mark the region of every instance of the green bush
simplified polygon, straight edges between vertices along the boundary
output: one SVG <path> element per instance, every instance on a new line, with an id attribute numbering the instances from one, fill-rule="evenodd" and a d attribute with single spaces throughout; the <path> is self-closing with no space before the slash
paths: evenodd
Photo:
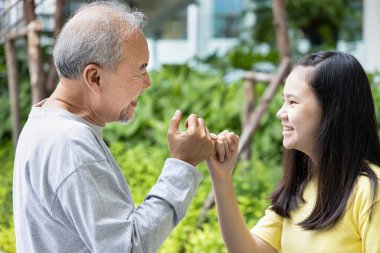
<path id="1" fill-rule="evenodd" d="M 113 141 L 122 140 L 131 143 L 145 141 L 151 144 L 166 146 L 166 133 L 169 121 L 177 109 L 181 110 L 183 114 L 183 122 L 191 113 L 195 113 L 199 116 L 204 118 L 210 131 L 215 132 L 219 132 L 227 128 L 239 132 L 240 128 L 242 105 L 242 81 L 227 85 L 223 80 L 223 76 L 220 74 L 211 75 L 207 73 L 202 73 L 194 70 L 185 65 L 174 66 L 165 66 L 158 72 L 151 72 L 152 85 L 138 101 L 135 118 L 132 124 L 127 127 L 118 123 L 110 124 L 104 131 L 104 138 L 107 143 L 112 143 Z"/>
<path id="2" fill-rule="evenodd" d="M 15 240 L 13 230 L 13 218 L 12 195 L 12 188 L 13 166 L 13 160 L 14 156 L 13 145 L 9 139 L 8 141 L 2 142 L 0 146 L 0 161 L 2 161 L 2 171 L 0 177 L 0 242 L 0 251 L 11 252 L 15 252 Z"/>
<path id="3" fill-rule="evenodd" d="M 136 205 L 141 203 L 161 172 L 162 167 L 169 154 L 167 147 L 166 133 L 169 122 L 175 110 L 181 109 L 185 118 L 191 113 L 195 113 L 204 118 L 210 131 L 218 133 L 224 129 L 228 129 L 240 134 L 243 90 L 241 81 L 230 84 L 224 83 L 222 73 L 215 71 L 211 73 L 204 73 L 182 66 L 166 66 L 159 72 L 153 72 L 151 76 L 153 85 L 139 100 L 134 122 L 127 126 L 119 124 L 111 124 L 104 129 L 104 137 L 121 168 L 133 195 Z M 239 206 L 249 227 L 252 227 L 263 214 L 269 202 L 267 198 L 281 175 L 281 126 L 275 115 L 282 102 L 280 88 L 263 117 L 252 143 L 253 157 L 250 161 L 240 161 L 237 165 L 234 180 Z M 201 164 L 198 168 L 204 176 L 203 180 L 188 210 L 185 218 L 177 227 L 165 242 L 159 252 L 166 253 L 219 252 L 226 252 L 219 228 L 215 207 L 208 211 L 203 224 L 198 228 L 198 219 L 203 203 L 211 189 L 211 181 L 205 165 Z M 0 178 L 0 251 L 9 252 L 15 252 L 15 242 L 13 230 L 12 211 L 12 174 L 14 154 L 12 144 L 9 138 L 2 141 L 0 147 L 0 161 L 2 161 L 2 172 Z M 379 116 L 380 92 L 379 87 L 372 86 L 377 112 Z M 257 89 L 258 96 L 262 95 L 267 85 L 258 84 Z M 23 96 L 27 96 L 27 87 L 24 92 Z M 27 110 L 22 113 L 26 119 Z M 0 99 L 5 99 L 2 92 Z"/>

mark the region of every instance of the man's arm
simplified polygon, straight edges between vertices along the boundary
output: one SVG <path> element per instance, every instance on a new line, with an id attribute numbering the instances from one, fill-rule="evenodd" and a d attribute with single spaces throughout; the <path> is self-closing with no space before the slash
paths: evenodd
<path id="1" fill-rule="evenodd" d="M 180 112 L 177 112 L 171 122 L 168 133 L 170 150 L 174 158 L 168 159 L 157 182 L 153 187 L 143 203 L 136 210 L 129 189 L 120 170 L 105 160 L 85 164 L 69 177 L 59 189 L 51 211 L 52 215 L 60 222 L 69 229 L 93 252 L 156 252 L 172 230 L 184 216 L 202 177 L 200 173 L 193 167 L 214 152 L 214 142 L 210 137 L 203 121 L 194 115 L 189 117 L 187 125 L 188 129 L 184 132 L 179 132 Z"/>

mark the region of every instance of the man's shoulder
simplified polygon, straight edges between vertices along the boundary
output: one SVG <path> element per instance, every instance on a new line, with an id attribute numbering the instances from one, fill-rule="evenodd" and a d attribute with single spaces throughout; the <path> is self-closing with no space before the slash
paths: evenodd
<path id="1" fill-rule="evenodd" d="M 28 170 L 28 177 L 20 176 L 18 180 L 23 181 L 29 181 L 34 191 L 43 202 L 48 206 L 50 206 L 57 190 L 64 181 L 85 164 L 103 161 L 107 160 L 106 150 L 105 145 L 95 129 L 79 120 L 62 117 L 33 117 L 28 119 L 19 140 L 17 147 L 15 161 L 15 172 L 24 175 L 24 171 Z"/>
<path id="2" fill-rule="evenodd" d="M 87 125 L 81 122 L 70 120 L 62 120 L 62 125 L 55 130 L 56 132 L 55 138 L 57 142 L 56 144 L 64 149 L 74 157 L 81 160 L 84 162 L 98 160 L 105 160 L 105 155 L 104 144 L 101 138 L 94 129 Z"/>
<path id="3" fill-rule="evenodd" d="M 80 163 L 88 161 L 99 160 L 105 159 L 105 155 L 104 144 L 99 133 L 97 133 L 97 129 L 86 123 L 78 118 L 67 116 L 64 114 L 51 114 L 49 115 L 39 116 L 29 118 L 21 134 L 19 144 L 21 144 L 20 150 L 26 151 L 29 155 L 37 156 L 44 160 L 56 159 L 63 156 L 66 161 L 75 160 Z"/>
<path id="4" fill-rule="evenodd" d="M 81 122 L 71 120 L 63 119 L 62 119 L 61 123 L 57 128 L 56 130 L 57 134 L 57 138 L 61 138 L 62 140 L 68 144 L 76 144 L 81 143 L 96 142 L 101 137 L 98 137 L 95 130 L 87 125 Z"/>

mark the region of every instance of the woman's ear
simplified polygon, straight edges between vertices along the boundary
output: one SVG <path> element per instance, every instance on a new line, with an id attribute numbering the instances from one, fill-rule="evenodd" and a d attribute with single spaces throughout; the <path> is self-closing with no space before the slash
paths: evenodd
<path id="1" fill-rule="evenodd" d="M 86 66 L 83 72 L 83 79 L 85 83 L 85 84 L 90 90 L 92 92 L 97 95 L 100 95 L 101 92 L 103 87 L 100 84 L 101 75 L 102 71 L 99 65 L 94 64 L 90 64 Z"/>

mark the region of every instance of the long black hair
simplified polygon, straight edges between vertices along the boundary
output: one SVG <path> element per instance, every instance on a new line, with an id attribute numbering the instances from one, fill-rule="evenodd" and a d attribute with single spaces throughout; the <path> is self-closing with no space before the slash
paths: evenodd
<path id="1" fill-rule="evenodd" d="M 370 168 L 369 163 L 380 166 L 380 145 L 373 99 L 368 79 L 365 72 L 359 62 L 352 56 L 345 53 L 328 51 L 311 54 L 302 59 L 296 66 L 311 67 L 307 77 L 307 82 L 318 99 L 322 112 L 321 122 L 316 137 L 316 145 L 318 164 L 317 169 L 312 171 L 312 160 L 302 152 L 295 150 L 284 150 L 284 176 L 271 196 L 272 208 L 276 213 L 285 218 L 289 218 L 291 211 L 296 209 L 300 204 L 305 202 L 302 196 L 305 187 L 311 178 L 311 172 L 316 179 L 318 189 L 315 207 L 309 216 L 303 221 L 298 224 L 307 230 L 327 229 L 336 224 L 344 213 L 358 177 L 365 174 L 371 181 L 372 202 L 375 200 L 378 188 L 378 179 L 375 172 Z"/>

